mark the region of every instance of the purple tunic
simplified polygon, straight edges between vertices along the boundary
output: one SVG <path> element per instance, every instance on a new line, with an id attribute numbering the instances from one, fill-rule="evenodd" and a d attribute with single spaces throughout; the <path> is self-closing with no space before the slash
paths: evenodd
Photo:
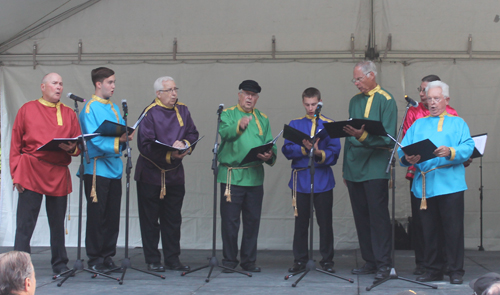
<path id="1" fill-rule="evenodd" d="M 183 165 L 181 159 L 171 159 L 170 154 L 166 149 L 154 144 L 155 140 L 171 145 L 177 140 L 186 142 L 190 144 L 198 139 L 199 134 L 193 121 L 186 105 L 179 103 L 170 108 L 162 104 L 157 97 L 154 102 L 145 109 L 146 114 L 144 118 L 137 129 L 137 143 L 140 154 L 137 161 L 134 180 L 153 185 L 161 186 L 161 169 L 167 170 L 165 174 L 165 185 L 183 185 L 185 182 Z"/>

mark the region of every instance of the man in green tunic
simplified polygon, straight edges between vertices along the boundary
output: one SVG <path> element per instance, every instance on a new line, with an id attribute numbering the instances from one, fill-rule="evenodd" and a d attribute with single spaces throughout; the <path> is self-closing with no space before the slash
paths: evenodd
<path id="1" fill-rule="evenodd" d="M 376 273 L 375 279 L 379 280 L 389 276 L 391 264 L 391 227 L 388 206 L 388 185 L 389 173 L 385 172 L 390 153 L 392 143 L 389 137 L 369 134 L 362 125 L 361 129 L 356 129 L 351 126 L 347 126 L 343 129 L 351 136 L 346 137 L 344 151 L 343 174 L 349 193 L 362 256 L 366 263 L 360 268 L 352 269 L 352 274 L 367 274 Z M 349 117 L 354 118 L 381 121 L 386 131 L 395 138 L 397 119 L 397 105 L 391 94 L 379 86 L 376 81 L 376 65 L 371 61 L 364 61 L 355 65 L 353 73 L 353 82 L 360 91 L 351 100 L 349 106 Z"/>
<path id="2" fill-rule="evenodd" d="M 240 263 L 237 258 L 238 252 L 238 233 L 240 225 L 240 215 L 242 215 L 243 225 L 243 231 L 240 256 L 241 266 L 245 271 L 260 272 L 260 267 L 256 266 L 257 243 L 263 198 L 264 163 L 273 166 L 276 160 L 276 145 L 266 152 L 257 155 L 258 159 L 252 162 L 241 165 L 242 160 L 252 148 L 265 144 L 273 140 L 269 121 L 266 115 L 254 108 L 257 102 L 261 88 L 258 83 L 252 80 L 245 80 L 239 85 L 238 104 L 222 111 L 219 132 L 221 136 L 221 143 L 218 154 L 219 163 L 218 182 L 221 183 L 221 228 L 223 244 L 223 265 L 234 269 Z"/>

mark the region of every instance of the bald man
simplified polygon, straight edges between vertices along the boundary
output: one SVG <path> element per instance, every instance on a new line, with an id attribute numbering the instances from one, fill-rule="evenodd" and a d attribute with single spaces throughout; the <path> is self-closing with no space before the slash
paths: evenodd
<path id="1" fill-rule="evenodd" d="M 14 187 L 19 193 L 19 198 L 17 210 L 17 223 L 14 250 L 30 253 L 30 241 L 35 228 L 43 197 L 45 194 L 47 215 L 50 229 L 50 240 L 52 255 L 51 263 L 54 274 L 58 274 L 67 270 L 68 259 L 65 247 L 65 238 L 64 221 L 67 204 L 67 195 L 72 192 L 72 184 L 68 167 L 71 162 L 71 157 L 79 155 L 79 151 L 75 143 L 61 143 L 57 151 L 37 151 L 38 148 L 56 138 L 73 138 L 81 134 L 77 118 L 73 110 L 60 102 L 61 95 L 63 90 L 63 82 L 61 76 L 56 73 L 49 73 L 43 77 L 41 84 L 42 98 L 25 103 L 19 110 L 13 126 L 10 155 L 10 166 Z"/>

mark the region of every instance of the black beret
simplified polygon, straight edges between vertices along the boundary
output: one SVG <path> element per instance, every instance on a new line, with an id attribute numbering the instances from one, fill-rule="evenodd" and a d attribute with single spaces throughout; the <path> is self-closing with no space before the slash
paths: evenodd
<path id="1" fill-rule="evenodd" d="M 253 80 L 244 80 L 239 86 L 239 90 L 243 90 L 250 91 L 255 93 L 259 93 L 261 92 L 261 88 L 257 82 Z"/>

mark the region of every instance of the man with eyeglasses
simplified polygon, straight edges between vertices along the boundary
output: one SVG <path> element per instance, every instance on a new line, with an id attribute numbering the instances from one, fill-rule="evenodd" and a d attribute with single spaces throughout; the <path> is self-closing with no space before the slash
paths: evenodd
<path id="1" fill-rule="evenodd" d="M 154 84 L 156 98 L 144 111 L 145 115 L 138 129 L 138 147 L 140 154 L 137 160 L 135 179 L 137 183 L 139 217 L 144 256 L 149 271 L 164 272 L 166 268 L 173 270 L 188 271 L 190 267 L 181 263 L 179 258 L 182 217 L 181 211 L 185 194 L 185 179 L 182 161 L 185 156 L 191 153 L 194 147 L 191 147 L 185 151 L 168 151 L 155 143 L 156 140 L 182 150 L 198 139 L 199 134 L 186 105 L 178 101 L 178 89 L 173 78 L 168 76 L 157 78 Z M 161 237 L 165 266 L 161 261 L 161 254 L 158 248 L 160 233 Z"/>
<path id="2" fill-rule="evenodd" d="M 398 152 L 402 166 L 414 165 L 416 169 L 415 177 L 413 181 L 412 192 L 417 198 L 421 199 L 420 214 L 422 224 L 425 249 L 424 258 L 424 265 L 427 271 L 421 276 L 417 277 L 417 281 L 425 282 L 442 280 L 444 263 L 440 254 L 440 227 L 444 235 L 445 252 L 448 259 L 448 268 L 451 284 L 462 284 L 464 271 L 464 192 L 467 188 L 465 177 L 465 168 L 463 164 L 471 155 L 475 145 L 470 135 L 469 127 L 462 118 L 448 114 L 446 108 L 449 102 L 449 87 L 446 83 L 439 81 L 429 82 L 426 88 L 426 93 L 430 116 L 417 120 L 408 130 L 402 142 L 403 147 L 427 139 L 431 140 L 438 147 L 433 153 L 436 157 L 420 163 L 421 155 L 406 155 L 399 147 Z"/>
<path id="3" fill-rule="evenodd" d="M 359 275 L 376 273 L 375 280 L 381 280 L 389 275 L 391 264 L 391 227 L 388 206 L 388 181 L 390 174 L 385 171 L 390 154 L 390 149 L 393 145 L 389 137 L 385 136 L 372 135 L 365 130 L 364 125 L 359 129 L 349 126 L 344 127 L 344 131 L 349 134 L 345 141 L 343 167 L 343 176 L 349 192 L 362 257 L 365 263 L 362 267 L 353 269 L 351 273 Z M 381 121 L 386 131 L 394 137 L 396 133 L 397 115 L 397 105 L 392 95 L 377 84 L 376 79 L 377 70 L 375 64 L 371 61 L 365 61 L 355 64 L 352 83 L 361 91 L 350 100 L 349 109 L 349 118 L 355 118 Z"/>
<path id="4" fill-rule="evenodd" d="M 411 188 L 416 168 L 413 166 L 409 166 L 405 177 L 410 181 L 410 191 L 412 219 L 412 245 L 414 249 L 416 267 L 413 273 L 415 275 L 421 275 L 425 273 L 424 260 L 424 246 L 422 226 L 420 216 L 420 200 L 413 195 Z M 417 107 L 409 107 L 406 118 L 403 124 L 403 137 L 405 136 L 406 132 L 417 119 L 429 116 L 430 113 L 428 107 L 428 103 L 425 90 L 429 82 L 440 81 L 440 78 L 436 75 L 429 75 L 421 78 L 421 85 L 416 89 L 419 91 L 420 101 Z M 447 104 L 446 110 L 449 114 L 458 116 L 457 111 Z M 442 257 L 446 260 L 444 253 L 439 257 Z"/>
<path id="5" fill-rule="evenodd" d="M 257 82 L 252 80 L 245 80 L 239 85 L 238 104 L 223 111 L 221 115 L 221 121 L 219 129 L 221 140 L 218 156 L 220 162 L 217 180 L 221 185 L 221 229 L 223 245 L 223 265 L 234 269 L 239 263 L 245 271 L 254 272 L 260 272 L 261 268 L 256 266 L 257 248 L 257 241 L 260 223 L 263 195 L 264 168 L 263 163 L 273 166 L 276 160 L 276 146 L 274 145 L 271 150 L 258 154 L 258 160 L 242 165 L 241 162 L 252 148 L 265 144 L 273 140 L 269 120 L 266 115 L 255 108 L 261 88 Z M 243 228 L 240 256 L 241 263 L 237 258 L 238 254 L 238 235 L 240 224 L 240 215 L 242 216 Z"/>

